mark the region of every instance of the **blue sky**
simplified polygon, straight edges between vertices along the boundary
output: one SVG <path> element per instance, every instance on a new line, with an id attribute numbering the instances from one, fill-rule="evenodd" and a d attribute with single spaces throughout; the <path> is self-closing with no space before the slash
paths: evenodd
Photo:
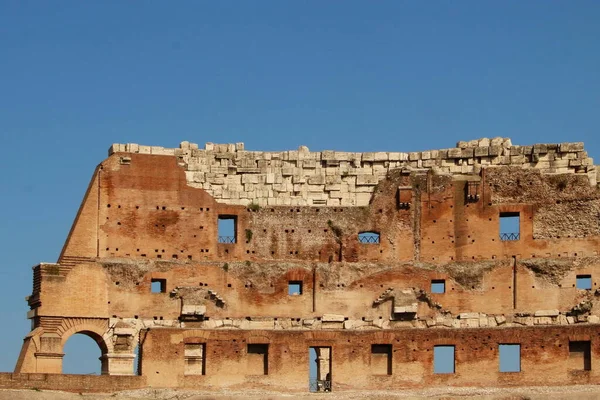
<path id="1" fill-rule="evenodd" d="M 0 131 L 3 154 L 0 158 L 2 193 L 0 200 L 2 262 L 0 299 L 4 328 L 1 332 L 0 372 L 13 370 L 23 336 L 29 331 L 24 297 L 31 293 L 31 265 L 56 260 L 95 166 L 104 159 L 111 142 L 128 142 L 174 147 L 184 140 L 195 142 L 245 142 L 248 149 L 263 150 L 295 149 L 304 144 L 312 150 L 334 149 L 352 151 L 409 151 L 452 147 L 458 140 L 509 135 L 517 145 L 544 142 L 585 141 L 588 152 L 600 161 L 598 130 L 600 119 L 600 3 L 593 1 L 442 1 L 420 2 L 388 1 L 221 1 L 143 1 L 4 1 L 0 2 Z M 79 371 L 88 372 L 89 365 L 79 364 Z"/>

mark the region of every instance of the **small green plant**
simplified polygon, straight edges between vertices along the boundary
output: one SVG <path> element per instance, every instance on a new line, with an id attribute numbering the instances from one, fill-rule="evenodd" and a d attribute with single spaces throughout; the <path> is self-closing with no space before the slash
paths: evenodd
<path id="1" fill-rule="evenodd" d="M 245 260 L 245 265 L 248 267 L 252 266 L 251 265 L 251 263 L 248 259 L 246 262 Z"/>
<path id="2" fill-rule="evenodd" d="M 246 229 L 245 232 L 246 237 L 246 241 L 249 243 L 252 240 L 253 234 L 252 230 L 248 229 Z"/>
<path id="3" fill-rule="evenodd" d="M 259 204 L 253 202 L 249 204 L 248 207 L 251 211 L 256 212 L 260 210 L 260 208 Z"/>
<path id="4" fill-rule="evenodd" d="M 36 387 L 34 387 L 32 388 L 30 389 L 37 392 L 42 392 L 40 391 L 42 390 Z"/>
<path id="5" fill-rule="evenodd" d="M 225 263 L 222 267 L 222 269 L 226 272 L 228 272 L 229 268 L 229 267 L 228 263 Z"/>

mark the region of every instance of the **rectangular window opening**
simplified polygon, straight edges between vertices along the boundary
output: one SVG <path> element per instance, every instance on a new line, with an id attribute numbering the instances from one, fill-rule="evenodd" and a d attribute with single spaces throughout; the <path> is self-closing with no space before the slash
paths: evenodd
<path id="1" fill-rule="evenodd" d="M 151 279 L 151 292 L 154 293 L 166 293 L 166 279 Z"/>
<path id="2" fill-rule="evenodd" d="M 331 351 L 331 347 L 309 347 L 309 392 L 331 392 L 332 388 L 331 359 L 332 352 Z"/>
<path id="3" fill-rule="evenodd" d="M 499 372 L 521 372 L 520 353 L 520 344 L 499 344 Z"/>
<path id="4" fill-rule="evenodd" d="M 218 242 L 226 244 L 233 244 L 237 242 L 237 217 L 230 215 L 218 215 Z"/>
<path id="5" fill-rule="evenodd" d="M 455 345 L 438 345 L 434 347 L 434 374 L 451 374 L 455 372 Z"/>
<path id="6" fill-rule="evenodd" d="M 445 280 L 432 280 L 431 283 L 431 293 L 435 293 L 440 294 L 445 293 Z"/>
<path id="7" fill-rule="evenodd" d="M 515 241 L 520 240 L 520 212 L 500 212 L 500 237 L 501 241 Z"/>
<path id="8" fill-rule="evenodd" d="M 184 375 L 205 375 L 205 343 L 185 343 L 184 348 L 185 366 L 184 371 Z"/>
<path id="9" fill-rule="evenodd" d="M 373 344 L 371 347 L 371 367 L 373 375 L 392 375 L 392 345 L 388 344 Z"/>
<path id="10" fill-rule="evenodd" d="M 572 369 L 578 370 L 591 371 L 591 345 L 590 341 L 569 341 L 569 363 Z"/>
<path id="11" fill-rule="evenodd" d="M 358 239 L 360 243 L 365 244 L 379 244 L 380 242 L 380 234 L 377 232 L 360 232 L 358 235 Z"/>
<path id="12" fill-rule="evenodd" d="M 268 344 L 248 344 L 247 348 L 248 360 L 248 374 L 253 375 L 268 375 Z"/>
<path id="13" fill-rule="evenodd" d="M 576 288 L 582 290 L 591 290 L 592 288 L 592 279 L 591 275 L 577 275 L 576 278 Z"/>
<path id="14" fill-rule="evenodd" d="M 288 284 L 288 295 L 302 295 L 303 291 L 303 282 L 301 281 L 289 281 Z"/>

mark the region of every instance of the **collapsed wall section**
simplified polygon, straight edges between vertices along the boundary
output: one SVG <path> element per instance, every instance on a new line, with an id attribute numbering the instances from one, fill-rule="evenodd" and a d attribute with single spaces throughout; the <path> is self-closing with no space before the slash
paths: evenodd
<path id="1" fill-rule="evenodd" d="M 468 142 L 458 142 L 456 148 L 416 152 L 378 152 L 362 153 L 333 151 L 311 152 L 303 145 L 296 151 L 265 152 L 246 151 L 243 143 L 231 144 L 219 144 L 207 143 L 204 149 L 199 149 L 197 144 L 182 142 L 179 149 L 172 149 L 134 144 L 113 144 L 109 150 L 109 155 L 115 153 L 133 153 L 167 155 L 177 156 L 180 164 L 185 168 L 187 181 L 190 186 L 204 189 L 220 203 L 246 205 L 254 203 L 260 206 L 276 205 L 331 206 L 367 206 L 376 186 L 391 170 L 401 168 L 426 171 L 430 169 L 437 173 L 450 174 L 479 174 L 482 168 L 498 166 L 514 166 L 539 169 L 544 173 L 553 174 L 572 173 L 586 175 L 593 187 L 597 181 L 597 169 L 584 150 L 583 143 L 541 144 L 530 146 L 513 146 L 510 139 L 500 138 L 489 139 L 485 138 Z M 127 156 L 123 155 L 123 162 L 127 162 Z"/>

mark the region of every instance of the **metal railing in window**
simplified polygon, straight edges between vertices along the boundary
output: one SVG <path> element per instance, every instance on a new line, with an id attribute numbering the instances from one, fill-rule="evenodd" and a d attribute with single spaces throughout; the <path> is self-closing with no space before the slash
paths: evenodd
<path id="1" fill-rule="evenodd" d="M 380 242 L 380 237 L 379 233 L 375 232 L 363 232 L 359 233 L 358 238 L 359 243 L 366 244 L 379 244 Z"/>
<path id="2" fill-rule="evenodd" d="M 500 237 L 501 241 L 516 241 L 520 240 L 520 234 L 518 233 L 500 233 Z"/>
<path id="3" fill-rule="evenodd" d="M 309 382 L 309 391 L 312 392 L 331 392 L 332 383 L 331 380 L 319 380 L 315 378 L 311 378 Z"/>
<path id="4" fill-rule="evenodd" d="M 218 239 L 218 243 L 232 244 L 235 243 L 235 236 L 219 236 Z"/>

